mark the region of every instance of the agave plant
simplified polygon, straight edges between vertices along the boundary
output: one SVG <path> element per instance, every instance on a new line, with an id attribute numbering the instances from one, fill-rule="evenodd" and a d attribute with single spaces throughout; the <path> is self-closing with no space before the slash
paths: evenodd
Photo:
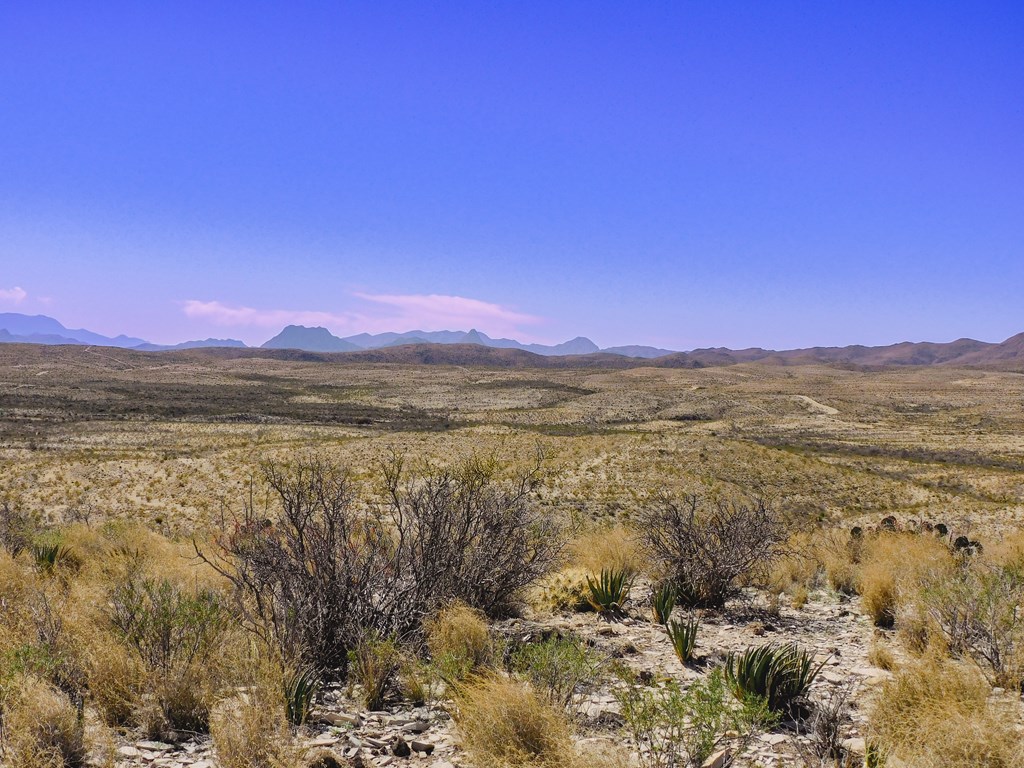
<path id="1" fill-rule="evenodd" d="M 589 592 L 588 601 L 595 610 L 603 616 L 610 618 L 622 615 L 624 605 L 628 597 L 632 584 L 632 575 L 627 569 L 602 569 L 598 578 L 587 577 Z"/>
<path id="2" fill-rule="evenodd" d="M 675 588 L 671 582 L 665 581 L 655 587 L 652 593 L 652 609 L 655 622 L 662 625 L 666 625 L 674 608 L 676 599 L 676 593 Z"/>
<path id="3" fill-rule="evenodd" d="M 284 679 L 284 691 L 287 719 L 293 726 L 301 726 L 306 722 L 311 711 L 313 702 L 321 686 L 321 679 L 315 671 L 309 668 L 299 668 Z"/>
<path id="4" fill-rule="evenodd" d="M 762 699 L 772 712 L 794 716 L 798 713 L 806 697 L 810 686 L 826 662 L 814 665 L 811 654 L 794 644 L 781 645 L 769 644 L 754 648 L 749 648 L 741 654 L 729 653 L 724 669 L 726 680 L 736 697 L 742 700 L 752 696 Z"/>
<path id="5" fill-rule="evenodd" d="M 66 548 L 58 544 L 38 544 L 33 546 L 32 551 L 36 567 L 42 572 L 49 574 L 54 572 L 61 563 L 68 559 L 68 552 Z"/>
<path id="6" fill-rule="evenodd" d="M 674 650 L 681 663 L 688 664 L 693 656 L 699 625 L 699 619 L 692 619 L 688 621 L 671 620 L 665 626 Z"/>

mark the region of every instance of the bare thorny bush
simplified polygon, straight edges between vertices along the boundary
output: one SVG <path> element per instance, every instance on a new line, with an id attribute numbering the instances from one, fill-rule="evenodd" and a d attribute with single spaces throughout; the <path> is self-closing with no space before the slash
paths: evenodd
<path id="1" fill-rule="evenodd" d="M 318 456 L 307 456 L 288 464 L 268 462 L 261 467 L 261 479 L 269 490 L 266 503 L 258 507 L 253 492 L 239 515 L 217 538 L 213 552 L 197 548 L 198 554 L 232 582 L 245 625 L 281 652 L 282 657 L 328 670 L 345 670 L 348 653 L 367 635 L 404 639 L 419 634 L 424 618 L 455 599 L 495 617 L 511 608 L 518 592 L 541 576 L 558 556 L 561 538 L 555 519 L 536 510 L 530 499 L 537 481 L 537 471 L 521 474 L 509 483 L 498 483 L 492 463 L 476 460 L 458 466 L 408 476 L 403 458 L 394 454 L 381 464 L 382 502 L 363 504 L 344 469 Z"/>
<path id="2" fill-rule="evenodd" d="M 696 607 L 720 608 L 729 599 L 739 594 L 745 582 L 763 575 L 768 565 L 782 552 L 786 536 L 781 517 L 762 500 L 756 499 L 748 503 L 706 502 L 695 495 L 680 499 L 664 498 L 641 512 L 636 527 L 636 536 L 651 558 L 660 565 L 677 590 L 677 601 Z"/>

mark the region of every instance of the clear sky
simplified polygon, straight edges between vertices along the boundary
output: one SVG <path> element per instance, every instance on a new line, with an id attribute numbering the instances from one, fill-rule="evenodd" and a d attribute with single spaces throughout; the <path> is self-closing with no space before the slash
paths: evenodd
<path id="1" fill-rule="evenodd" d="M 643 342 L 678 349 L 717 345 L 773 347 L 973 338 L 995 341 L 1024 330 L 1024 3 L 1016 2 L 445 2 L 176 2 L 0 2 L 0 310 L 50 314 L 70 326 L 167 342 L 218 335 L 262 343 L 288 322 L 324 325 L 342 336 L 366 330 L 469 329 L 541 342 L 587 334 L 602 346 Z"/>

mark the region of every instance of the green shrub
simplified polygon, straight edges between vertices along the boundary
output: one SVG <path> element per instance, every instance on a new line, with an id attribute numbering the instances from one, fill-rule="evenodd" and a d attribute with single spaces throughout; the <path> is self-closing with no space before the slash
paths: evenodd
<path id="1" fill-rule="evenodd" d="M 685 622 L 677 620 L 672 620 L 665 625 L 666 630 L 675 652 L 681 663 L 685 665 L 692 661 L 699 625 L 699 619 L 692 619 Z"/>
<path id="2" fill-rule="evenodd" d="M 675 768 L 679 766 L 700 767 L 729 734 L 736 736 L 741 749 L 753 731 L 754 724 L 766 717 L 763 709 L 745 705 L 733 706 L 729 700 L 721 671 L 716 669 L 707 677 L 694 683 L 684 692 L 675 681 L 671 681 L 662 688 L 649 689 L 639 685 L 627 674 L 615 691 L 626 729 L 639 748 L 640 765 L 644 768 Z"/>
<path id="3" fill-rule="evenodd" d="M 215 674 L 211 668 L 213 660 L 221 651 L 220 644 L 229 618 L 219 593 L 206 589 L 184 589 L 166 579 L 158 580 L 146 578 L 137 573 L 131 573 L 114 583 L 109 595 L 108 618 L 116 634 L 136 655 L 141 662 L 160 711 L 160 719 L 148 718 L 147 730 L 157 737 L 164 728 L 204 732 L 209 726 L 209 707 L 215 692 L 208 688 Z"/>
<path id="4" fill-rule="evenodd" d="M 599 679 L 604 660 L 574 638 L 554 638 L 537 643 L 526 644 L 513 653 L 510 660 L 512 670 L 528 680 L 537 692 L 546 696 L 553 705 L 564 707 L 570 714 L 577 715 L 582 699 L 592 691 Z"/>
<path id="5" fill-rule="evenodd" d="M 784 645 L 769 644 L 755 648 L 749 648 L 742 654 L 729 653 L 724 669 L 726 681 L 736 697 L 742 701 L 754 696 L 764 701 L 771 711 L 779 714 L 796 715 L 804 704 L 810 686 L 825 663 L 814 666 L 811 654 L 794 644 Z"/>

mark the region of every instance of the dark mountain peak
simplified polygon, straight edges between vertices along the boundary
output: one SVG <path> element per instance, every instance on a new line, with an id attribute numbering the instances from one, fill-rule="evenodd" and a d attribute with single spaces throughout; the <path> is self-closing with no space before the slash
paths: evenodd
<path id="1" fill-rule="evenodd" d="M 361 348 L 357 345 L 333 335 L 324 327 L 307 327 L 299 325 L 288 325 L 277 335 L 263 344 L 262 348 L 277 349 L 293 349 L 317 352 L 338 352 L 353 351 Z"/>

